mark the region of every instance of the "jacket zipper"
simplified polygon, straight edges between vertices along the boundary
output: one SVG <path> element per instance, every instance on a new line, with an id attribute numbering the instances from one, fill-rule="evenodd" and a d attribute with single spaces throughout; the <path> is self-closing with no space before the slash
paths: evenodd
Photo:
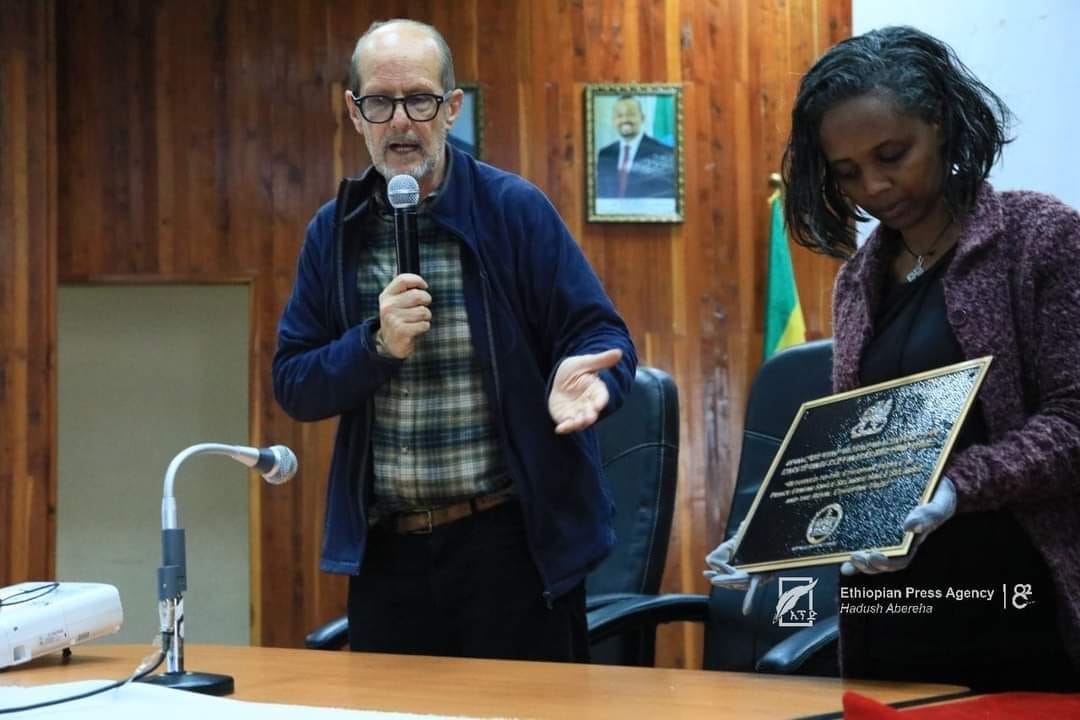
<path id="1" fill-rule="evenodd" d="M 340 219 L 336 228 L 336 256 L 338 295 L 338 303 L 342 321 L 343 333 L 350 329 L 350 324 L 344 290 L 345 285 L 344 246 L 344 208 L 339 206 L 338 211 Z M 358 512 L 358 519 L 361 526 L 366 524 L 366 510 L 364 504 L 367 460 L 369 448 L 369 443 L 364 443 L 360 458 L 359 472 L 353 479 L 353 483 L 356 489 L 356 505 Z M 369 399 L 365 406 L 363 431 L 366 436 L 370 435 L 370 429 L 372 425 L 373 401 Z M 339 199 L 339 203 L 345 204 L 347 199 L 347 191 L 345 197 Z"/>
<path id="2" fill-rule="evenodd" d="M 489 295 L 489 279 L 477 260 L 477 266 L 482 282 L 482 298 L 484 306 L 484 316 L 487 333 L 488 352 L 490 360 L 495 387 L 498 416 L 502 417 L 502 398 L 500 376 L 494 346 L 495 342 Z M 544 589 L 541 595 L 548 609 L 554 609 L 554 595 L 549 589 L 549 583 L 537 558 L 526 522 L 526 537 L 528 549 L 541 580 Z M 469 247 L 464 237 L 447 228 L 465 247 Z"/>

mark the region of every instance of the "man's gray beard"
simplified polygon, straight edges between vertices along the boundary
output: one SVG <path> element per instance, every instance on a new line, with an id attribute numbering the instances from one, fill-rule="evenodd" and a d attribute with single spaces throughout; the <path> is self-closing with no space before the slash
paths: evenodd
<path id="1" fill-rule="evenodd" d="M 425 156 L 423 160 L 418 164 L 405 170 L 404 173 L 411 176 L 419 182 L 424 178 L 430 175 L 434 172 L 436 159 L 445 153 L 446 134 L 441 139 L 435 140 L 436 146 L 433 153 L 429 156 Z M 392 172 L 385 163 L 375 163 L 376 171 L 388 181 L 395 175 L 400 173 Z"/>

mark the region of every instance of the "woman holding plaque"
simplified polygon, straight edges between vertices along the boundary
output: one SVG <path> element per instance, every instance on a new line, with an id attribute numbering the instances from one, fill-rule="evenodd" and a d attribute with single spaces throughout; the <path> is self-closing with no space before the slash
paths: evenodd
<path id="1" fill-rule="evenodd" d="M 911 554 L 893 559 L 872 551 L 856 553 L 841 567 L 841 586 L 899 591 L 909 604 L 916 600 L 933 607 L 927 614 L 840 615 L 840 665 L 845 676 L 964 684 L 978 690 L 1079 690 L 1080 664 L 1080 270 L 1080 214 L 1055 198 L 1034 192 L 997 192 L 986 180 L 1005 143 L 1010 114 L 1005 104 L 964 66 L 945 43 L 910 27 L 889 27 L 846 40 L 831 48 L 802 78 L 792 115 L 792 131 L 784 157 L 785 217 L 794 241 L 815 251 L 844 259 L 834 287 L 834 388 L 837 393 L 992 354 L 994 358 L 930 502 L 913 510 L 904 526 L 915 533 Z M 854 221 L 870 215 L 881 223 L 861 248 L 856 247 Z M 983 600 L 959 599 L 958 590 L 979 590 Z"/>

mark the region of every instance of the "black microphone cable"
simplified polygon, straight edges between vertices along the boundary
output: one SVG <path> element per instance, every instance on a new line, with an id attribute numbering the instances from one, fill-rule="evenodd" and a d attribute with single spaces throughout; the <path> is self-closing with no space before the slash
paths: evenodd
<path id="1" fill-rule="evenodd" d="M 147 656 L 129 677 L 86 692 L 66 697 L 23 706 L 0 708 L 0 714 L 9 714 L 58 705 L 90 697 L 110 691 L 142 678 L 156 670 L 165 659 L 172 641 L 172 633 L 162 632 L 162 645 L 154 655 Z"/>

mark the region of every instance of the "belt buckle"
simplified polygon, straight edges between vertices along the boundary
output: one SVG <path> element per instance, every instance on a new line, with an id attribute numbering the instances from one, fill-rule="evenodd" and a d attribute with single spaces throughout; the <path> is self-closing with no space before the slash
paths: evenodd
<path id="1" fill-rule="evenodd" d="M 416 511 L 418 513 L 424 513 L 427 525 L 424 527 L 413 530 L 410 530 L 408 534 L 432 534 L 434 525 L 433 522 L 433 513 L 431 509 Z"/>

